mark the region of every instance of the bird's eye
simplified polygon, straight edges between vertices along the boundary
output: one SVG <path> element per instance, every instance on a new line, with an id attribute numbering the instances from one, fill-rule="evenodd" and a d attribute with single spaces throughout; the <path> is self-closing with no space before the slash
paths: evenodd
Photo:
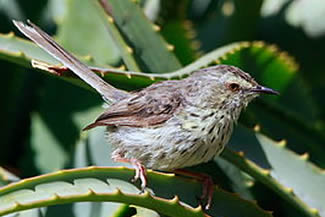
<path id="1" fill-rule="evenodd" d="M 237 91 L 240 87 L 240 85 L 236 83 L 230 83 L 229 85 L 228 83 L 228 88 L 232 91 Z"/>

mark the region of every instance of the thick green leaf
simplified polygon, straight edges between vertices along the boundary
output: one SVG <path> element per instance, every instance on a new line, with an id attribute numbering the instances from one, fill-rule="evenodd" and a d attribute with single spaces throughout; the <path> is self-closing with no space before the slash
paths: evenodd
<path id="1" fill-rule="evenodd" d="M 276 142 L 268 138 L 261 134 L 256 134 L 257 138 L 263 149 L 267 159 L 271 167 L 271 176 L 277 179 L 282 184 L 288 188 L 288 193 L 295 194 L 311 207 L 311 212 L 315 213 L 316 215 L 318 211 L 321 216 L 325 216 L 325 193 L 320 189 L 325 189 L 325 172 L 313 164 L 308 161 L 308 154 L 298 156 L 293 152 L 285 148 L 285 141 Z"/>
<path id="2" fill-rule="evenodd" d="M 63 18 L 58 26 L 57 38 L 59 42 L 61 42 L 62 46 L 68 50 L 81 56 L 91 56 L 94 60 L 95 63 L 103 65 L 114 65 L 119 59 L 118 50 L 112 39 L 105 29 L 105 26 L 100 17 L 93 1 L 77 0 L 66 1 L 66 10 Z"/>
<path id="3" fill-rule="evenodd" d="M 238 127 L 230 143 L 232 149 L 241 151 L 239 153 L 235 153 L 227 149 L 222 155 L 223 158 L 235 165 L 247 173 L 256 180 L 262 183 L 271 189 L 281 197 L 291 204 L 305 216 L 319 216 L 319 212 L 321 212 L 322 207 L 319 205 L 317 206 L 309 201 L 317 200 L 314 196 L 307 196 L 311 193 L 308 188 L 299 185 L 302 181 L 304 184 L 309 183 L 311 176 L 307 175 L 301 176 L 301 170 L 307 173 L 311 172 L 310 169 L 306 169 L 306 164 L 311 165 L 311 163 L 307 163 L 300 158 L 302 158 L 283 148 L 281 149 L 273 143 L 272 145 L 265 143 L 271 141 L 261 134 L 257 134 L 259 138 L 262 138 L 266 140 L 256 139 L 255 132 L 242 127 Z M 319 179 L 323 179 L 325 175 L 314 170 L 314 175 Z M 318 181 L 315 185 L 315 188 L 321 189 L 323 184 Z M 277 173 L 276 167 L 281 167 L 280 173 Z M 303 194 L 304 195 L 308 197 L 309 202 L 305 201 Z M 314 165 L 309 168 L 315 168 Z M 297 194 L 299 190 L 301 194 Z M 288 182 L 289 179 L 292 183 Z"/>
<path id="4" fill-rule="evenodd" d="M 154 25 L 149 21 L 138 4 L 133 1 L 127 0 L 107 0 L 105 3 L 108 9 L 106 10 L 109 16 L 112 16 L 112 20 L 128 43 L 128 45 L 137 62 L 141 67 L 142 71 L 149 72 L 155 72 L 160 73 L 169 72 L 182 67 L 178 60 L 172 52 L 169 46 L 155 29 Z M 134 70 L 131 67 L 130 70 Z"/>
<path id="5" fill-rule="evenodd" d="M 230 181 L 229 182 L 231 185 L 231 189 L 242 197 L 249 200 L 253 200 L 255 199 L 250 189 L 254 184 L 255 180 L 242 171 L 235 165 L 232 164 L 222 158 L 219 157 L 214 159 L 214 161 L 222 170 Z M 219 176 L 217 179 L 220 180 Z"/>
<path id="6" fill-rule="evenodd" d="M 41 60 L 48 63 L 54 64 L 58 64 L 58 61 L 57 61 L 52 57 L 33 43 L 29 41 L 22 39 L 19 38 L 14 35 L 14 33 L 10 33 L 8 34 L 0 34 L 0 58 L 18 64 L 22 65 L 26 67 L 31 67 L 30 63 L 31 59 L 34 59 Z"/>
<path id="7" fill-rule="evenodd" d="M 183 66 L 189 64 L 197 59 L 199 55 L 198 49 L 200 48 L 200 44 L 195 38 L 197 34 L 192 22 L 189 18 L 190 8 L 190 1 L 186 0 L 175 1 L 171 0 L 160 1 L 160 16 L 157 20 L 161 28 L 161 33 L 168 43 L 172 44 L 175 48 L 174 52 L 177 57 Z"/>
<path id="8" fill-rule="evenodd" d="M 106 5 L 105 1 L 98 1 L 96 5 L 99 13 L 99 15 L 102 19 L 107 30 L 113 40 L 119 51 L 119 53 L 124 63 L 129 70 L 137 71 L 141 71 L 139 65 L 139 63 L 137 63 L 136 58 L 134 54 L 134 52 L 122 35 L 116 26 L 113 19 L 110 14 L 110 10 L 108 6 Z"/>
<path id="9" fill-rule="evenodd" d="M 85 168 L 61 171 L 25 180 L 5 187 L 0 190 L 0 215 L 36 207 L 81 201 L 104 201 L 121 202 L 141 206 L 152 209 L 169 216 L 205 216 L 200 206 L 196 208 L 192 208 L 184 204 L 183 202 L 191 204 L 191 206 L 197 206 L 195 195 L 199 193 L 200 183 L 194 182 L 187 179 L 176 177 L 171 174 L 165 174 L 148 171 L 149 179 L 149 187 L 154 191 L 156 196 L 152 196 L 147 190 L 144 194 L 138 194 L 141 191 L 127 181 L 133 174 L 133 170 L 125 168 L 110 168 L 90 167 Z M 240 215 L 249 216 L 271 216 L 270 213 L 263 211 L 253 203 L 242 199 L 235 195 L 228 193 L 216 188 L 214 195 L 213 208 L 207 212 L 215 216 L 236 216 Z M 173 191 L 165 191 L 166 188 L 170 189 L 171 186 L 183 186 Z"/>

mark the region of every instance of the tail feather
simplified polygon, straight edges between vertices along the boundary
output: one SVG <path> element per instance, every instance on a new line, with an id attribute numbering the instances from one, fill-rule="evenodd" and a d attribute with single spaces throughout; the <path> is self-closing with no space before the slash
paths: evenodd
<path id="1" fill-rule="evenodd" d="M 106 99 L 110 101 L 117 101 L 127 97 L 129 93 L 117 89 L 107 83 L 97 75 L 94 73 L 84 64 L 58 44 L 46 33 L 34 24 L 28 20 L 28 25 L 18 21 L 13 21 L 14 25 L 27 37 L 33 41 L 39 46 L 55 58 L 72 71 L 83 80 L 91 86 Z"/>

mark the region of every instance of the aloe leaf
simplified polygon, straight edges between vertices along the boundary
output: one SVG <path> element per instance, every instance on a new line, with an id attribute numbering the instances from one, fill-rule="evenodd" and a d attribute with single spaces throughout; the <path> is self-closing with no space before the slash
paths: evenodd
<path id="1" fill-rule="evenodd" d="M 107 12 L 127 42 L 132 51 L 135 58 L 138 63 L 142 63 L 142 71 L 149 72 L 155 72 L 160 73 L 169 72 L 182 67 L 181 65 L 176 57 L 172 52 L 172 46 L 167 44 L 156 30 L 154 25 L 149 21 L 138 4 L 132 1 L 124 0 L 121 1 L 117 0 L 106 0 L 105 3 L 108 9 Z"/>
<path id="2" fill-rule="evenodd" d="M 306 177 L 308 184 L 310 180 L 307 176 L 300 177 L 301 171 L 306 170 L 306 166 L 302 164 L 302 160 L 298 161 L 291 158 L 292 157 L 299 159 L 299 157 L 292 152 L 283 148 L 282 149 L 282 161 L 279 161 L 278 156 L 280 157 L 279 148 L 273 144 L 271 145 L 266 143 L 260 139 L 256 139 L 255 133 L 253 130 L 249 130 L 240 126 L 237 129 L 229 144 L 231 144 L 231 148 L 240 152 L 236 153 L 227 149 L 221 156 L 226 160 L 237 166 L 256 180 L 262 183 L 271 189 L 281 197 L 292 205 L 306 216 L 318 216 L 322 208 L 319 206 L 315 208 L 315 205 L 305 201 L 302 195 L 298 193 L 298 189 L 304 188 L 304 193 L 309 194 L 306 188 L 302 186 L 298 187 L 287 182 L 283 182 L 284 177 L 277 173 L 277 171 L 273 169 L 273 162 L 276 161 L 276 165 L 283 168 L 281 170 L 286 170 L 286 174 L 281 174 L 288 178 L 295 184 Z M 323 179 L 323 173 L 318 173 L 318 179 Z M 257 134 L 258 138 L 267 138 L 261 134 Z M 299 180 L 291 180 L 290 176 L 294 177 Z M 316 184 L 320 189 L 323 184 L 320 185 Z M 272 140 L 266 139 L 267 142 Z M 270 162 L 270 158 L 275 160 L 271 161 Z M 267 149 L 264 147 L 268 145 Z M 295 176 L 299 176 L 299 179 Z"/>
<path id="3" fill-rule="evenodd" d="M 195 198 L 195 194 L 199 193 L 200 184 L 183 178 L 176 177 L 171 174 L 165 174 L 149 171 L 149 187 L 155 190 L 156 196 L 152 196 L 147 190 L 144 194 L 138 194 L 141 191 L 127 181 L 133 174 L 133 170 L 125 168 L 112 168 L 91 167 L 85 168 L 59 171 L 54 173 L 28 179 L 5 187 L 0 189 L 0 213 L 1 215 L 31 208 L 66 203 L 86 201 L 107 201 L 128 203 L 152 209 L 169 216 L 206 216 L 203 212 L 200 206 L 193 208 L 179 201 L 179 199 L 187 203 L 197 206 L 197 202 Z M 214 207 L 208 212 L 217 215 L 229 215 L 233 216 L 242 214 L 246 216 L 271 216 L 270 213 L 261 210 L 255 204 L 239 198 L 238 196 L 216 189 L 214 196 Z M 175 192 L 166 192 L 165 189 L 171 186 L 182 186 L 182 189 L 178 188 Z M 171 199 L 163 199 L 158 195 L 166 195 L 163 197 Z M 184 188 L 189 190 L 184 192 Z M 179 197 L 174 197 L 175 193 Z"/>
<path id="4" fill-rule="evenodd" d="M 160 31 L 162 36 L 165 38 L 168 43 L 172 44 L 175 48 L 174 52 L 177 57 L 183 66 L 189 64 L 199 57 L 200 42 L 195 39 L 197 33 L 192 22 L 189 18 L 190 11 L 191 7 L 191 2 L 187 0 L 173 1 L 167 0 L 160 2 L 159 19 L 157 19 L 159 26 L 162 26 Z"/>
<path id="5" fill-rule="evenodd" d="M 1 166 L 0 168 L 0 187 L 2 187 L 9 184 L 10 183 L 17 182 L 21 179 L 20 178 L 3 168 Z M 36 209 L 31 209 L 15 213 L 15 216 L 20 217 L 40 217 L 41 215 L 40 211 L 41 212 L 39 208 L 34 208 Z M 11 215 L 5 215 L 9 217 Z"/>
<path id="6" fill-rule="evenodd" d="M 186 65 L 191 63 L 191 62 L 195 61 L 200 54 L 198 50 L 200 46 L 199 42 L 193 39 L 195 32 L 194 27 L 193 29 L 192 24 L 189 20 L 181 19 L 176 19 L 174 20 L 168 20 L 163 26 L 161 33 L 164 37 L 168 43 L 172 44 L 175 48 L 174 50 L 175 54 L 182 64 L 182 65 Z"/>
<path id="7" fill-rule="evenodd" d="M 88 1 L 68 0 L 65 5 L 66 7 L 64 15 L 59 24 L 56 37 L 63 47 L 70 51 L 79 55 L 80 56 L 88 56 L 93 58 L 95 63 L 103 65 L 115 65 L 119 59 L 118 50 L 111 37 L 107 32 L 104 24 L 101 19 L 97 14 L 97 9 L 95 5 L 92 1 Z M 87 14 L 90 16 L 83 16 Z"/>
<path id="8" fill-rule="evenodd" d="M 100 16 L 107 30 L 111 37 L 114 41 L 119 51 L 120 56 L 122 57 L 124 63 L 129 70 L 137 71 L 141 71 L 139 66 L 136 60 L 133 49 L 129 46 L 126 40 L 125 40 L 120 32 L 114 23 L 114 19 L 111 17 L 110 13 L 109 8 L 105 3 L 105 1 L 98 1 L 96 5 Z"/>
<path id="9" fill-rule="evenodd" d="M 0 59 L 2 59 L 21 65 L 25 67 L 31 68 L 31 61 L 36 60 L 50 64 L 56 66 L 60 63 L 54 58 L 31 41 L 27 40 L 21 38 L 16 36 L 13 32 L 6 34 L 0 34 Z M 79 57 L 82 61 L 89 65 L 97 65 L 90 56 L 86 57 Z"/>
<path id="10" fill-rule="evenodd" d="M 59 63 L 52 57 L 33 43 L 29 41 L 22 39 L 19 38 L 14 35 L 14 33 L 11 33 L 7 34 L 0 34 L 0 58 L 18 64 L 22 65 L 26 67 L 30 67 L 30 63 L 31 59 L 36 59 L 41 60 L 48 63 L 54 64 L 54 65 Z"/>
<path id="11" fill-rule="evenodd" d="M 254 200 L 255 198 L 251 191 L 251 187 L 255 184 L 255 180 L 251 177 L 242 171 L 235 165 L 232 164 L 222 158 L 219 157 L 214 159 L 214 162 L 219 166 L 230 181 L 229 182 L 233 191 L 237 193 L 242 197 L 248 200 Z"/>
<path id="12" fill-rule="evenodd" d="M 308 153 L 300 156 L 285 148 L 285 141 L 278 142 L 274 141 L 259 133 L 257 133 L 257 139 L 261 145 L 268 161 L 271 166 L 271 176 L 277 179 L 282 184 L 287 187 L 288 193 L 295 194 L 313 209 L 310 211 L 315 213 L 319 212 L 320 216 L 325 216 L 325 203 L 324 205 L 325 197 L 324 193 L 321 189 L 325 189 L 325 171 L 308 161 Z"/>

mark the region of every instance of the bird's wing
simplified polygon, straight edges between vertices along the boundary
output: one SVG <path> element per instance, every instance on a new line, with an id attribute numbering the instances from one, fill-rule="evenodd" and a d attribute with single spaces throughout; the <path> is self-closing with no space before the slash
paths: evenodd
<path id="1" fill-rule="evenodd" d="M 84 130 L 87 130 L 97 126 L 122 126 L 145 127 L 151 126 L 163 123 L 172 117 L 182 105 L 183 99 L 182 94 L 178 90 L 173 84 L 173 81 L 166 81 L 161 83 L 157 83 L 148 88 L 136 93 L 131 97 L 111 105 L 103 114 L 98 117 L 96 121 L 85 128 Z M 164 83 L 172 85 L 161 85 Z"/>

